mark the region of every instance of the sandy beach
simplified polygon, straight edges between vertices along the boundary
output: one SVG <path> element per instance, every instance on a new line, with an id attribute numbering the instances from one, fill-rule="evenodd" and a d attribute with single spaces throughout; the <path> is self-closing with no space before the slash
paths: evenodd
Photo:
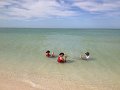
<path id="1" fill-rule="evenodd" d="M 68 80 L 64 78 L 59 76 L 55 77 L 44 75 L 45 76 L 41 75 L 40 76 L 37 80 L 36 82 L 34 78 L 34 80 L 19 78 L 13 75 L 13 76 L 8 75 L 10 76 L 8 76 L 4 74 L 1 74 L 0 77 L 0 90 L 119 90 L 120 88 L 119 84 L 108 83 L 104 82 L 103 83 L 97 82 L 94 83 L 86 82 L 83 83 L 82 81 L 76 81 L 68 79 L 70 80 Z"/>

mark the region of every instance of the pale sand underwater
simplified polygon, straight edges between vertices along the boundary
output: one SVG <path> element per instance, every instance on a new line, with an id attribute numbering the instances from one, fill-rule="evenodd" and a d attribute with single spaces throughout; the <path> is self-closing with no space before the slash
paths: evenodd
<path id="1" fill-rule="evenodd" d="M 69 29 L 0 29 L 0 90 L 119 90 L 120 88 L 120 69 L 119 71 L 120 65 L 120 47 L 119 49 L 120 43 L 120 30 L 89 30 Z M 68 63 L 62 64 L 57 63 L 57 57 L 55 58 L 46 58 L 44 54 L 44 52 L 49 49 L 52 53 L 53 50 L 57 56 L 60 52 L 64 52 L 68 55 L 67 62 Z M 82 60 L 78 57 L 82 54 L 87 51 L 89 51 L 92 58 L 91 60 L 86 61 Z"/>
<path id="2" fill-rule="evenodd" d="M 105 82 L 99 83 L 101 82 L 89 83 L 91 82 L 86 82 L 71 80 L 67 80 L 64 78 L 60 78 L 62 77 L 57 76 L 57 78 L 55 77 L 42 75 L 42 76 L 36 79 L 37 80 L 33 79 L 35 80 L 25 79 L 19 79 L 12 76 L 6 77 L 8 78 L 1 76 L 3 77 L 0 77 L 1 82 L 0 83 L 0 89 L 3 90 L 119 90 L 120 86 L 116 84 Z"/>

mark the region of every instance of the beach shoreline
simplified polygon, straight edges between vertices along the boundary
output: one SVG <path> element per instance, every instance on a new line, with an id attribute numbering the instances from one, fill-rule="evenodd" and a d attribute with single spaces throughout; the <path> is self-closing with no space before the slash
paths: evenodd
<path id="1" fill-rule="evenodd" d="M 20 78 L 14 75 L 13 76 L 8 74 L 5 75 L 5 73 L 1 74 L 0 72 L 0 89 L 3 90 L 119 90 L 120 88 L 119 84 L 114 84 L 104 83 L 106 82 L 100 83 L 96 82 L 96 85 L 95 83 L 93 84 L 89 82 L 84 82 L 75 80 L 67 79 L 64 78 L 59 76 L 58 77 L 54 77 L 46 75 L 39 75 L 41 76 L 37 79 L 36 77 L 37 81 L 36 80 L 31 78 L 32 79 L 28 78 L 21 78 L 20 76 Z"/>

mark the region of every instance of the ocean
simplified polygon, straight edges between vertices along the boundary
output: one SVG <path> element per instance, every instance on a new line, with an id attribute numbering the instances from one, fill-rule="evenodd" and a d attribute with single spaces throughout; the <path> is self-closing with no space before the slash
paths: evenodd
<path id="1" fill-rule="evenodd" d="M 106 85 L 104 86 L 111 88 L 108 90 L 118 90 L 120 89 L 119 85 L 120 85 L 120 35 L 120 29 L 76 29 L 72 28 L 68 29 L 56 28 L 23 28 L 0 28 L 0 76 L 5 75 L 8 77 L 18 79 L 24 81 L 28 80 L 38 84 L 39 86 L 39 79 L 44 76 L 48 78 L 60 79 L 70 81 L 75 81 L 79 82 L 83 84 L 96 85 Z M 57 57 L 53 58 L 47 58 L 45 55 L 46 50 L 50 50 L 50 51 L 55 53 L 56 56 L 58 56 L 60 52 L 64 52 L 68 57 L 67 59 L 67 63 L 61 64 L 57 62 Z M 87 60 L 81 60 L 79 56 L 83 54 L 88 51 L 89 52 L 90 52 L 91 59 L 86 61 Z"/>

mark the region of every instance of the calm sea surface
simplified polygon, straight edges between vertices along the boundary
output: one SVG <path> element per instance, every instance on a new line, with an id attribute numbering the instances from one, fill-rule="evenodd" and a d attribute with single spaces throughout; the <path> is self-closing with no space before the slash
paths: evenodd
<path id="1" fill-rule="evenodd" d="M 19 77 L 23 77 L 24 79 L 29 78 L 29 79 L 34 78 L 32 79 L 39 78 L 41 74 L 42 75 L 49 75 L 55 77 L 62 77 L 69 80 L 76 80 L 81 82 L 98 83 L 105 83 L 114 85 L 115 84 L 120 85 L 120 30 L 118 29 L 37 29 L 31 28 L 33 29 L 25 28 L 27 29 L 15 28 L 0 28 L 0 74 L 5 73 Z M 64 52 L 67 56 L 68 54 L 68 59 L 67 57 L 68 62 L 64 64 L 58 64 L 57 61 L 57 57 L 55 58 L 46 58 L 44 54 L 46 50 L 54 51 L 54 52 L 57 56 L 60 52 Z M 89 51 L 91 56 L 91 60 L 88 61 L 80 60 L 79 56 L 87 51 Z"/>

